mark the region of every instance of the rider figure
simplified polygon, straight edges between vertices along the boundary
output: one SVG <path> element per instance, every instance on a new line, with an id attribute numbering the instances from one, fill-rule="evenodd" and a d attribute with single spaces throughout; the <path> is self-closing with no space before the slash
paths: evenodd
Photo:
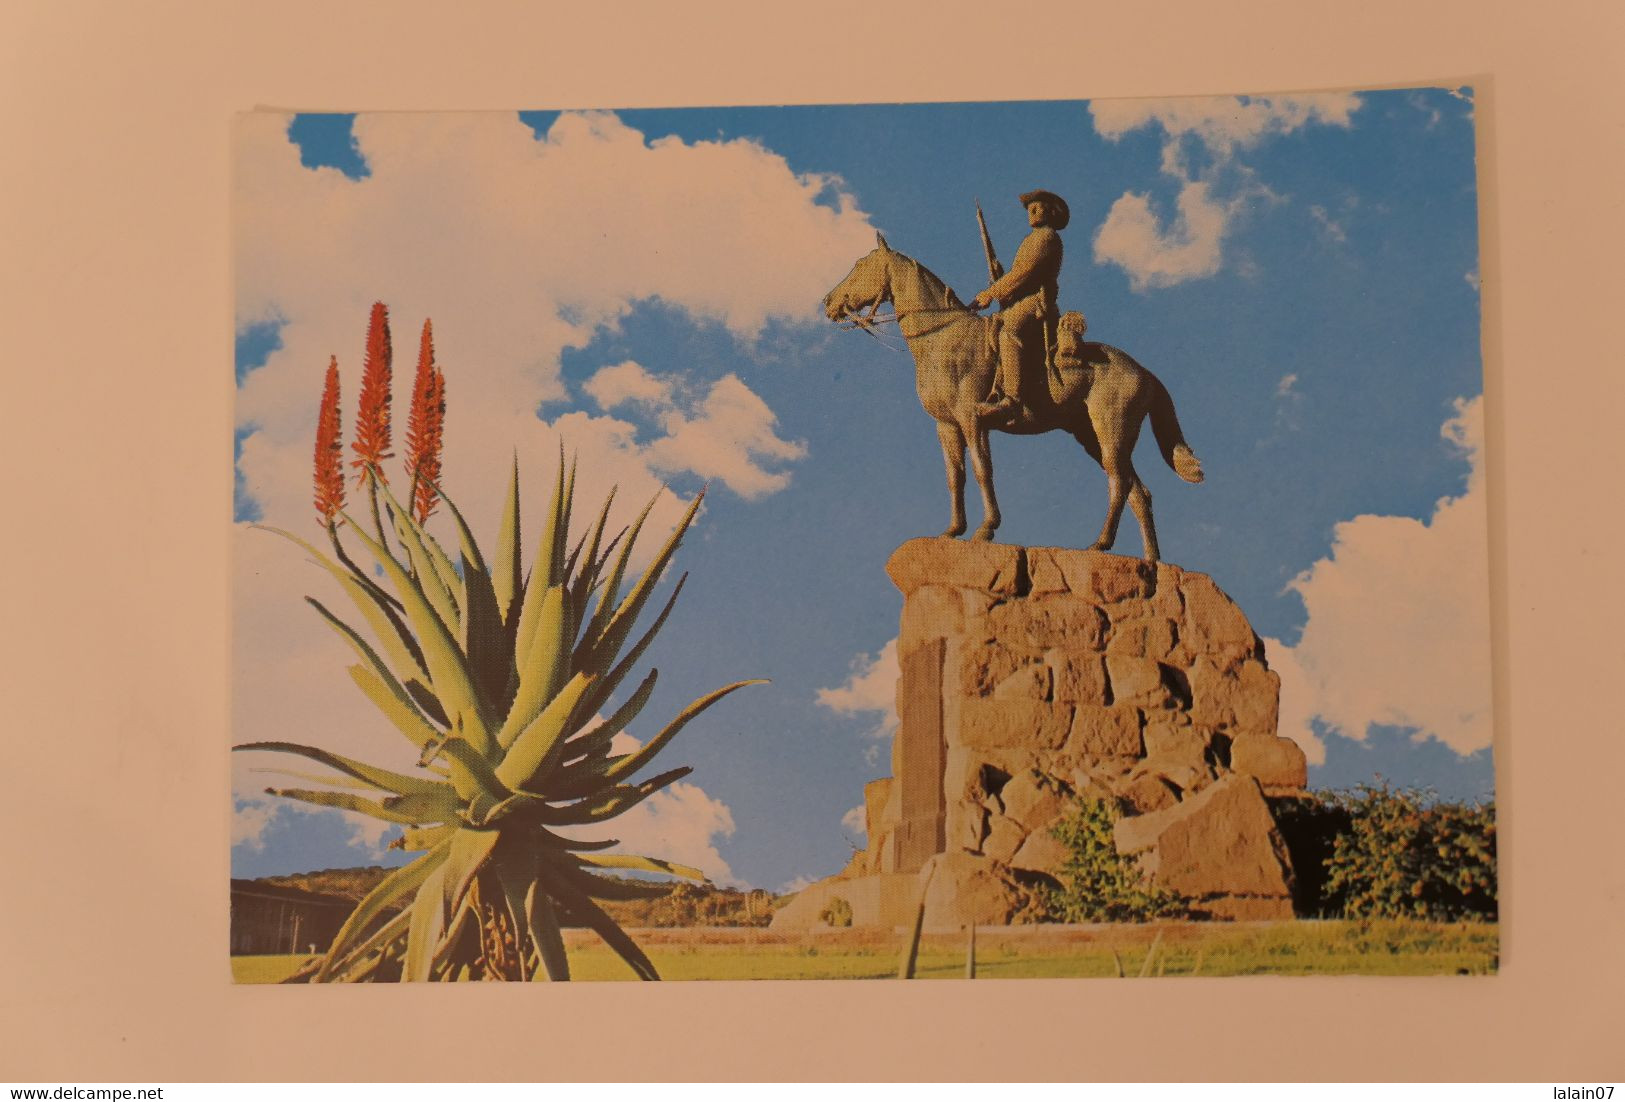
<path id="1" fill-rule="evenodd" d="M 1062 243 L 1058 232 L 1069 224 L 1070 212 L 1064 200 L 1047 190 L 1035 190 L 1019 196 L 1033 229 L 1019 247 L 1009 271 L 973 299 L 972 307 L 979 312 L 995 300 L 1000 302 L 999 368 L 990 400 L 978 406 L 978 415 L 987 420 L 1007 417 L 1021 408 L 1021 373 L 1024 350 L 1032 346 L 1043 349 L 1047 371 L 1054 369 L 1052 359 L 1056 341 L 1058 276 L 1062 265 Z"/>

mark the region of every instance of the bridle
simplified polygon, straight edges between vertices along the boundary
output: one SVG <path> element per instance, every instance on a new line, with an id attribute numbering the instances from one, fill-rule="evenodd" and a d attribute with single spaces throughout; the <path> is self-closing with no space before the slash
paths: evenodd
<path id="1" fill-rule="evenodd" d="M 847 311 L 836 324 L 840 329 L 860 329 L 883 346 L 895 351 L 906 352 L 907 348 L 894 345 L 883 339 L 876 330 L 882 324 L 897 324 L 901 332 L 902 322 L 908 317 L 923 314 L 948 314 L 953 315 L 936 325 L 911 335 L 903 334 L 905 340 L 919 339 L 945 329 L 967 316 L 979 316 L 976 311 L 967 306 L 920 307 L 907 311 L 898 310 L 893 300 L 893 313 L 878 316 L 879 306 L 885 301 L 890 288 L 889 284 L 879 291 L 864 313 L 863 303 Z"/>

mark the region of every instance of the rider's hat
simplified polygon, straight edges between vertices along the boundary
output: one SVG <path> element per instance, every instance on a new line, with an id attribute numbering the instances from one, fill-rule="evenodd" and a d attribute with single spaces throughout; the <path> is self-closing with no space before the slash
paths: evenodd
<path id="1" fill-rule="evenodd" d="M 1042 200 L 1051 207 L 1053 213 L 1048 223 L 1056 230 L 1062 230 L 1069 224 L 1070 212 L 1067 203 L 1053 192 L 1046 190 L 1034 190 L 1020 196 L 1019 200 L 1023 207 L 1036 200 Z"/>

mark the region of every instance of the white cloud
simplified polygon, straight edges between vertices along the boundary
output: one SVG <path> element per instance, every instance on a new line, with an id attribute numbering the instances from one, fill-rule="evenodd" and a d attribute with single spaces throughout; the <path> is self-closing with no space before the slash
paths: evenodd
<path id="1" fill-rule="evenodd" d="M 629 360 L 598 370 L 583 387 L 603 411 L 607 412 L 625 403 L 639 403 L 665 409 L 672 404 L 671 384 L 651 374 L 638 363 Z"/>
<path id="2" fill-rule="evenodd" d="M 842 816 L 841 823 L 842 827 L 853 835 L 862 836 L 867 833 L 867 813 L 865 805 L 861 804 L 852 808 Z"/>
<path id="3" fill-rule="evenodd" d="M 778 888 L 775 894 L 782 895 L 789 895 L 797 893 L 817 882 L 818 878 L 805 875 L 799 875 L 787 881 Z"/>
<path id="4" fill-rule="evenodd" d="M 875 655 L 860 654 L 852 663 L 852 675 L 841 687 L 819 689 L 816 696 L 818 703 L 842 715 L 869 715 L 878 717 L 878 723 L 869 733 L 872 738 L 881 739 L 890 737 L 898 725 L 895 703 L 896 686 L 900 671 L 895 637 Z"/>
<path id="5" fill-rule="evenodd" d="M 1297 645 L 1265 641 L 1271 664 L 1281 675 L 1281 732 L 1299 741 L 1313 761 L 1324 761 L 1324 750 L 1308 725 L 1313 717 L 1350 739 L 1364 739 L 1373 724 L 1410 728 L 1420 737 L 1435 737 L 1462 756 L 1491 745 L 1486 494 L 1484 489 L 1482 399 L 1458 400 L 1456 413 L 1440 433 L 1469 459 L 1470 473 L 1464 494 L 1439 500 L 1427 521 L 1397 516 L 1362 515 L 1335 527 L 1330 558 L 1321 559 L 1289 584 L 1303 599 L 1309 616 Z"/>
<path id="6" fill-rule="evenodd" d="M 1479 271 L 1476 268 L 1464 274 L 1464 279 L 1475 292 L 1481 292 L 1481 279 Z"/>
<path id="7" fill-rule="evenodd" d="M 1183 186 L 1176 201 L 1178 214 L 1166 228 L 1151 205 L 1149 195 L 1129 191 L 1115 201 L 1094 239 L 1095 263 L 1115 263 L 1125 270 L 1135 291 L 1172 286 L 1191 279 L 1211 276 L 1219 270 L 1222 260 L 1222 243 L 1234 206 L 1211 200 L 1207 183 L 1191 181 Z"/>
<path id="8" fill-rule="evenodd" d="M 1348 127 L 1361 102 L 1358 96 L 1344 93 L 1258 97 L 1198 97 L 1140 100 L 1102 100 L 1089 105 L 1096 132 L 1112 142 L 1141 127 L 1158 126 L 1165 134 L 1160 170 L 1181 183 L 1175 214 L 1166 227 L 1145 193 L 1127 191 L 1115 201 L 1093 241 L 1096 264 L 1118 264 L 1128 275 L 1135 291 L 1166 287 L 1216 274 L 1224 264 L 1224 244 L 1236 221 L 1253 201 L 1276 201 L 1280 199 L 1237 159 L 1239 152 L 1312 124 Z"/>
<path id="9" fill-rule="evenodd" d="M 265 112 L 242 116 L 235 132 L 234 238 L 238 325 L 278 319 L 281 344 L 238 388 L 237 421 L 246 433 L 238 471 L 266 521 L 322 543 L 311 509 L 311 453 L 322 375 L 331 354 L 339 356 L 345 429 L 352 428 L 370 303 L 390 304 L 395 351 L 395 443 L 403 450 L 407 399 L 422 321 L 433 317 L 438 360 L 446 377 L 445 484 L 482 540 L 493 540 L 515 453 L 521 465 L 527 558 L 531 558 L 560 446 L 579 459 L 577 525 L 588 523 L 612 485 L 620 487 L 611 526 L 624 523 L 653 497 L 648 545 L 674 523 L 686 503 L 661 487 L 664 474 L 691 470 L 750 498 L 781 490 L 805 448 L 776 436 L 772 411 L 743 382 L 730 375 L 689 406 L 669 401 L 683 375 L 654 376 L 631 361 L 601 371 L 587 391 L 600 411 L 571 410 L 540 421 L 538 407 L 570 398 L 560 375 L 560 353 L 584 345 L 642 301 L 656 300 L 722 326 L 748 344 L 769 321 L 820 323 L 820 297 L 873 242 L 873 228 L 834 177 L 793 173 L 783 158 L 753 142 L 653 142 L 609 114 L 562 114 L 542 141 L 512 113 L 362 114 L 353 133 L 372 174 L 354 181 L 333 169 L 307 170 L 287 133 L 289 115 Z M 234 742 L 284 740 L 312 743 L 383 764 L 409 765 L 416 753 L 356 690 L 344 670 L 355 658 L 302 601 L 311 593 L 345 616 L 348 600 L 296 547 L 240 524 L 234 535 Z M 671 854 L 725 878 L 728 870 L 707 840 L 733 829 L 727 809 L 690 784 L 653 799 L 634 824 L 656 842 L 669 836 L 688 856 Z M 636 425 L 608 414 L 628 400 L 668 405 L 664 437 L 640 442 Z M 276 762 L 267 755 L 236 754 L 233 790 L 252 797 L 264 784 L 246 772 Z M 261 836 L 268 817 L 257 803 L 233 827 L 247 841 Z M 443 509 L 429 524 L 448 543 L 452 535 Z"/>
<path id="10" fill-rule="evenodd" d="M 1171 137 L 1194 135 L 1219 156 L 1255 146 L 1266 137 L 1283 135 L 1313 123 L 1348 127 L 1362 100 L 1353 93 L 1320 93 L 1300 95 L 1101 100 L 1090 103 L 1095 130 L 1110 141 L 1142 127 L 1157 124 Z"/>

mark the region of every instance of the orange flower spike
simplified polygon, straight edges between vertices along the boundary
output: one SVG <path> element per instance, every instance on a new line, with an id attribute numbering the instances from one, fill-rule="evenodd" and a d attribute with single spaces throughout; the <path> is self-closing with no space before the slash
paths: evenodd
<path id="1" fill-rule="evenodd" d="M 350 465 L 360 470 L 358 485 L 364 480 L 366 470 L 370 467 L 378 471 L 379 478 L 387 482 L 382 472 L 382 460 L 391 457 L 391 377 L 392 351 L 387 308 L 382 302 L 375 302 L 371 311 L 353 450 L 357 456 Z"/>
<path id="2" fill-rule="evenodd" d="M 444 377 L 435 364 L 431 320 L 426 320 L 423 328 L 407 431 L 407 470 L 412 480 L 415 515 L 420 524 L 426 521 L 438 502 L 438 483 L 440 478 L 445 406 Z"/>
<path id="3" fill-rule="evenodd" d="M 324 389 L 319 410 L 315 444 L 314 467 L 315 507 L 324 525 L 330 528 L 335 525 L 335 516 L 345 505 L 342 455 L 339 372 L 335 356 L 327 369 Z"/>

